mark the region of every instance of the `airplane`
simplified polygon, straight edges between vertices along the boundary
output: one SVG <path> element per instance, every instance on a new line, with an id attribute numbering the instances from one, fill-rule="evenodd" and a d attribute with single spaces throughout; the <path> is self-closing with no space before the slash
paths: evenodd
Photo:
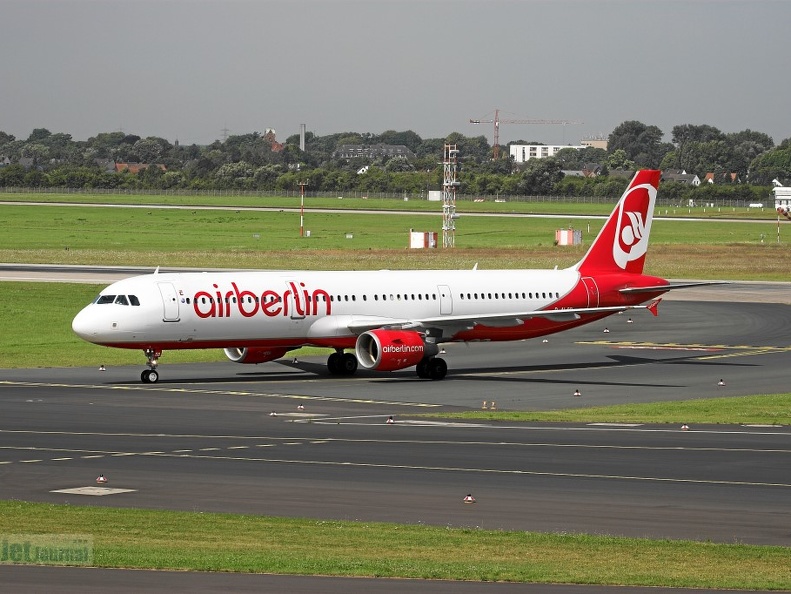
<path id="1" fill-rule="evenodd" d="M 86 341 L 110 347 L 144 350 L 148 367 L 140 374 L 143 384 L 159 381 L 158 361 L 164 350 L 222 348 L 230 361 L 243 364 L 259 364 L 284 357 L 290 351 L 305 346 L 333 348 L 327 360 L 329 375 L 352 376 L 360 366 L 369 370 L 392 371 L 415 367 L 418 378 L 441 380 L 449 369 L 441 354 L 443 342 L 524 340 L 560 332 L 627 310 L 646 309 L 656 316 L 661 295 L 672 289 L 716 283 L 703 282 L 675 283 L 643 273 L 661 171 L 643 170 L 637 172 L 581 261 L 565 269 L 501 270 L 454 270 L 303 271 L 240 271 L 153 273 L 121 280 L 108 286 L 72 320 L 73 332 Z"/>

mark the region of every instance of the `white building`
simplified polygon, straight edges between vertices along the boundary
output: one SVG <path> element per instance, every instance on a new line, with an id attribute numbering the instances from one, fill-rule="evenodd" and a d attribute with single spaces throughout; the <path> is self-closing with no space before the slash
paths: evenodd
<path id="1" fill-rule="evenodd" d="M 586 147 L 591 147 L 600 149 L 607 150 L 608 142 L 608 138 L 602 134 L 598 134 L 600 135 L 591 136 L 583 138 L 580 142 L 580 144 Z"/>
<path id="2" fill-rule="evenodd" d="M 774 185 L 773 190 L 775 202 L 775 207 L 778 212 L 786 216 L 791 215 L 791 187 L 785 187 L 781 185 L 779 181 L 775 179 L 773 182 Z"/>
<path id="3" fill-rule="evenodd" d="M 570 148 L 580 150 L 586 147 L 582 145 L 542 145 L 532 144 L 528 145 L 514 144 L 509 146 L 511 159 L 517 163 L 522 163 L 531 159 L 553 157 L 559 150 Z"/>

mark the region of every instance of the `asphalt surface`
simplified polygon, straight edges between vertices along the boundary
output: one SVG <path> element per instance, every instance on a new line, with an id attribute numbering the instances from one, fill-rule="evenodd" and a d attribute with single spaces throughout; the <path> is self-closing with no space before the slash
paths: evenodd
<path id="1" fill-rule="evenodd" d="M 475 408 L 495 402 L 498 409 L 542 409 L 787 392 L 790 315 L 785 286 L 740 288 L 756 294 L 753 303 L 665 301 L 658 315 L 618 316 L 546 339 L 496 345 L 448 345 L 449 376 L 442 382 L 419 381 L 411 371 L 337 378 L 327 376 L 322 358 L 244 367 L 227 362 L 208 365 L 167 365 L 167 352 L 161 360 L 162 381 L 154 386 L 138 383 L 141 366 L 98 370 L 99 361 L 80 369 L 1 370 L 0 379 L 0 498 L 107 506 L 237 512 L 300 517 L 415 523 L 514 530 L 557 531 L 791 546 L 790 495 L 791 429 L 784 427 L 615 426 L 495 423 L 435 423 L 415 417 L 415 413 Z M 56 580 L 67 592 L 70 581 L 91 592 L 111 583 L 114 590 L 267 591 L 461 591 L 469 585 L 428 582 L 126 572 L 54 568 L 0 567 L 0 582 L 15 591 L 37 591 Z M 92 485 L 100 472 L 109 478 L 108 487 L 130 490 L 119 494 L 94 497 L 53 491 Z M 510 591 L 512 584 L 476 584 L 469 591 Z M 578 587 L 518 587 L 523 591 L 582 592 Z M 474 507 L 461 502 L 468 492 L 478 500 Z"/>

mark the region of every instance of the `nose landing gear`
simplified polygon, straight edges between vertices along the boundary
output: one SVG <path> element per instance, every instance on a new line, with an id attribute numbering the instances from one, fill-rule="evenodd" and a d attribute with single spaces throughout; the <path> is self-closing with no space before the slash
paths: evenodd
<path id="1" fill-rule="evenodd" d="M 147 358 L 147 364 L 148 368 L 141 373 L 141 381 L 144 383 L 156 383 L 159 379 L 159 374 L 156 369 L 158 365 L 158 359 L 162 354 L 161 350 L 147 349 L 144 352 Z"/>

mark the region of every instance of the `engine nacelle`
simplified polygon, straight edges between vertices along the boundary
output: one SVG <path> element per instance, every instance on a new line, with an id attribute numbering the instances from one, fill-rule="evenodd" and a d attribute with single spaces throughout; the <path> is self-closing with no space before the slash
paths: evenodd
<path id="1" fill-rule="evenodd" d="M 359 364 L 364 368 L 382 371 L 392 371 L 406 368 L 418 364 L 423 358 L 434 356 L 439 352 L 435 344 L 425 342 L 421 334 L 413 331 L 389 330 L 378 329 L 365 332 L 358 337 L 355 348 L 355 353 Z"/>
<path id="2" fill-rule="evenodd" d="M 232 362 L 246 364 L 256 364 L 269 361 L 283 357 L 286 353 L 288 349 L 276 348 L 260 348 L 262 347 L 242 348 L 233 347 L 224 349 L 225 354 Z"/>

